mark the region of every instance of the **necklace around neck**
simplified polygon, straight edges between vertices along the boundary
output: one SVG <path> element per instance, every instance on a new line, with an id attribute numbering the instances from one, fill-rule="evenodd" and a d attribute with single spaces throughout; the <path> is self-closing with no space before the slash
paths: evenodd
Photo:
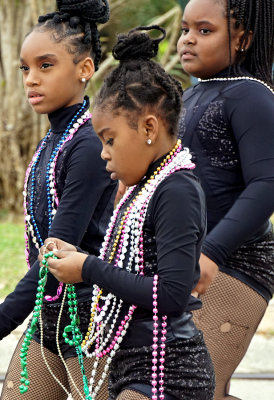
<path id="1" fill-rule="evenodd" d="M 198 81 L 202 83 L 204 82 L 221 81 L 229 81 L 246 80 L 255 81 L 262 84 L 270 90 L 272 94 L 274 94 L 274 90 L 266 83 L 263 81 L 253 77 L 245 76 L 239 76 L 237 77 L 219 77 L 214 78 L 202 79 L 198 78 Z"/>

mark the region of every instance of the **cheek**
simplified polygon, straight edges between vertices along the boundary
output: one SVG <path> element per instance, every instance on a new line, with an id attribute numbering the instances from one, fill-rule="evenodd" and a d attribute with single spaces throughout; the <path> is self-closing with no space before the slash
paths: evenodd
<path id="1" fill-rule="evenodd" d="M 181 47 L 182 47 L 183 35 L 181 35 L 178 40 L 177 45 L 177 52 L 179 52 Z"/>

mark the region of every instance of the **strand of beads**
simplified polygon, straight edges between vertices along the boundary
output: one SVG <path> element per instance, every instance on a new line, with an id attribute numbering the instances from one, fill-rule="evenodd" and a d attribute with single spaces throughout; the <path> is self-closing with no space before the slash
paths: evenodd
<path id="1" fill-rule="evenodd" d="M 206 79 L 202 79 L 198 78 L 199 83 L 200 82 L 204 82 L 221 81 L 231 81 L 244 80 L 255 81 L 263 85 L 268 88 L 271 92 L 273 94 L 274 94 L 274 90 L 265 82 L 254 77 L 244 76 L 239 76 L 237 77 L 219 77 Z"/>
<path id="2" fill-rule="evenodd" d="M 29 345 L 32 338 L 34 334 L 38 327 L 37 325 L 41 311 L 46 282 L 47 282 L 47 273 L 48 271 L 46 267 L 47 262 L 44 258 L 43 263 L 44 266 L 39 269 L 39 278 L 36 297 L 35 305 L 33 315 L 30 324 L 29 328 L 27 329 L 26 336 L 22 345 L 20 357 L 21 357 L 21 365 L 22 369 L 19 389 L 21 394 L 27 392 L 30 383 L 28 379 L 27 364 L 27 357 Z"/>
<path id="3" fill-rule="evenodd" d="M 167 316 L 162 316 L 162 325 L 160 351 L 160 358 L 158 361 L 158 347 L 159 349 L 158 340 L 158 329 L 159 325 L 158 320 L 158 302 L 157 300 L 158 296 L 157 294 L 158 276 L 154 274 L 153 283 L 153 331 L 152 360 L 152 381 L 151 379 L 152 387 L 152 400 L 158 400 L 157 394 L 158 390 L 157 387 L 159 383 L 159 393 L 160 391 L 159 399 L 164 400 L 164 376 L 165 346 L 166 336 Z M 160 369 L 159 375 L 160 379 L 157 381 L 158 376 L 157 372 L 158 368 L 157 366 L 159 360 L 159 371 Z"/>
<path id="4" fill-rule="evenodd" d="M 42 357 L 46 366 L 47 366 L 49 372 L 55 381 L 60 385 L 67 395 L 71 400 L 70 394 L 63 384 L 61 382 L 56 376 L 53 372 L 46 358 L 44 351 L 44 345 L 43 347 L 44 339 L 42 313 L 40 313 L 40 319 L 39 317 L 40 323 L 40 346 Z M 59 330 L 60 318 L 63 310 L 64 304 L 65 299 L 67 291 L 67 287 L 65 286 L 64 294 L 61 305 L 60 312 L 58 318 L 56 330 L 56 335 L 58 334 L 57 338 L 58 336 L 59 338 Z M 59 342 L 57 339 L 57 344 L 58 352 L 60 348 L 59 346 Z M 70 378 L 73 382 L 74 384 L 74 382 L 71 376 Z M 83 400 L 83 398 L 80 393 L 80 398 L 81 396 Z M 66 365 L 64 362 L 64 366 L 66 367 Z M 59 355 L 60 357 L 60 352 Z"/>

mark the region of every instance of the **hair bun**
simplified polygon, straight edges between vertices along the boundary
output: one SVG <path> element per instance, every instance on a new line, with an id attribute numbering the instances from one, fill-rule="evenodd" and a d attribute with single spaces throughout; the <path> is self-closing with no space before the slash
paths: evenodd
<path id="1" fill-rule="evenodd" d="M 78 16 L 82 19 L 91 23 L 104 23 L 108 21 L 110 16 L 108 0 L 57 0 L 57 7 L 60 12 L 64 13 L 68 13 L 72 16 Z"/>
<path id="2" fill-rule="evenodd" d="M 157 25 L 145 27 L 141 26 L 133 29 L 127 34 L 122 34 L 118 35 L 117 42 L 112 51 L 113 55 L 116 60 L 125 61 L 129 61 L 135 59 L 143 59 L 148 60 L 156 56 L 158 52 L 159 43 L 165 38 L 166 34 L 165 30 L 161 27 Z M 160 38 L 156 39 L 151 39 L 147 33 L 139 32 L 137 31 L 148 30 L 152 30 L 155 29 L 160 31 L 164 34 Z"/>

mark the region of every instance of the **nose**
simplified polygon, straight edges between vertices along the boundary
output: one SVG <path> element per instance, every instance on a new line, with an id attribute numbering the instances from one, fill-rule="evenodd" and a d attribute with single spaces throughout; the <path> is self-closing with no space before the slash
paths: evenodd
<path id="1" fill-rule="evenodd" d="M 110 158 L 108 153 L 105 148 L 105 146 L 103 146 L 101 153 L 101 157 L 104 161 L 108 161 Z"/>
<path id="2" fill-rule="evenodd" d="M 191 31 L 190 30 L 187 32 L 183 32 L 178 41 L 178 48 L 181 45 L 187 45 L 194 44 L 196 40 L 195 37 Z"/>
<path id="3" fill-rule="evenodd" d="M 40 80 L 36 73 L 33 71 L 31 70 L 30 69 L 24 79 L 24 82 L 26 86 L 31 87 L 38 85 L 39 85 Z"/>

